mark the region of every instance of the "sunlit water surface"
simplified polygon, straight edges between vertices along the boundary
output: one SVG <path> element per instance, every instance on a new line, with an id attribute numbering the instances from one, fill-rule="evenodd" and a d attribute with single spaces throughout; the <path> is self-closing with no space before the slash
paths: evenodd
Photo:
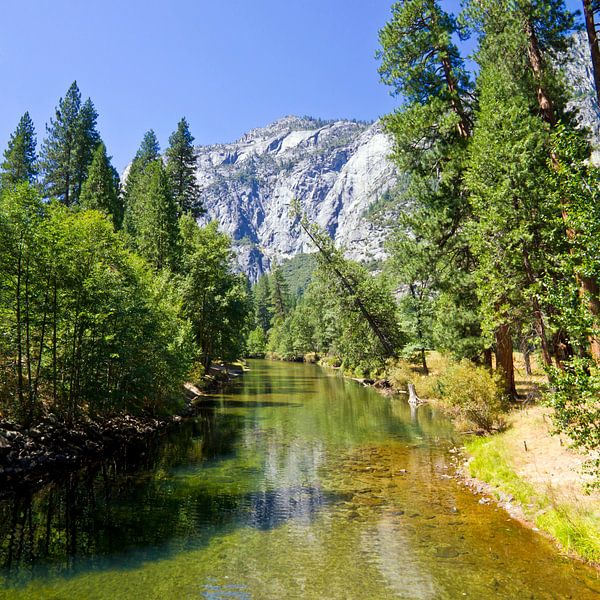
<path id="1" fill-rule="evenodd" d="M 128 454 L 76 474 L 31 494 L 24 493 L 0 503 L 0 598 L 23 599 L 287 599 L 486 599 L 599 598 L 600 582 L 595 571 L 560 555 L 548 540 L 510 520 L 504 512 L 479 500 L 447 475 L 451 461 L 450 449 L 459 442 L 448 422 L 425 405 L 412 412 L 405 401 L 389 399 L 314 366 L 251 361 L 251 370 L 226 394 L 212 397 L 200 416 L 144 448 L 129 449 Z"/>

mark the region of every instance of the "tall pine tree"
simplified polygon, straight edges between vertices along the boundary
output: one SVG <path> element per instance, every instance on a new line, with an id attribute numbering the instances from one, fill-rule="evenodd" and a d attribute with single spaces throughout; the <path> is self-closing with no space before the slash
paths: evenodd
<path id="1" fill-rule="evenodd" d="M 47 127 L 47 135 L 42 145 L 41 154 L 41 167 L 46 197 L 56 197 L 68 206 L 77 203 L 95 149 L 100 139 L 96 127 L 97 114 L 92 103 L 89 99 L 82 106 L 80 92 L 76 82 L 73 82 L 64 98 L 60 98 L 54 118 Z"/>
<path id="2" fill-rule="evenodd" d="M 27 111 L 21 118 L 16 129 L 9 139 L 8 146 L 4 153 L 4 160 L 0 166 L 0 188 L 3 189 L 11 188 L 22 182 L 34 183 L 37 173 L 36 136 L 33 122 Z"/>
<path id="3" fill-rule="evenodd" d="M 106 149 L 104 143 L 99 143 L 94 153 L 87 177 L 83 184 L 80 199 L 81 207 L 99 210 L 111 215 L 115 229 L 119 229 L 121 225 L 123 216 L 122 204 L 119 192 L 119 179 L 118 174 L 112 165 L 106 153 Z"/>
<path id="4" fill-rule="evenodd" d="M 83 104 L 79 113 L 76 129 L 75 140 L 74 173 L 75 171 L 74 202 L 78 201 L 80 196 L 83 184 L 88 174 L 88 170 L 92 162 L 95 151 L 100 141 L 100 136 L 97 130 L 96 124 L 98 115 L 92 101 L 88 98 Z"/>
<path id="5" fill-rule="evenodd" d="M 157 159 L 146 166 L 143 172 L 139 175 L 131 195 L 130 211 L 127 218 L 133 232 L 132 239 L 134 247 L 143 256 L 158 270 L 165 268 L 175 271 L 179 267 L 181 248 L 177 209 L 170 187 L 166 172 L 161 160 Z"/>
<path id="6" fill-rule="evenodd" d="M 166 167 L 171 187 L 180 215 L 189 213 L 196 218 L 203 213 L 199 198 L 199 191 L 195 175 L 196 162 L 193 144 L 194 138 L 190 132 L 186 118 L 182 118 L 179 122 L 176 131 L 169 137 L 169 146 L 166 152 Z"/>

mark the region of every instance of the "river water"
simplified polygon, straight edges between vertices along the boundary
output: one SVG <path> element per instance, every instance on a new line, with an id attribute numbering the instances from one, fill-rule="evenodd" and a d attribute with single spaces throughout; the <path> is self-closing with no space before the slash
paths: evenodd
<path id="1" fill-rule="evenodd" d="M 600 598 L 600 581 L 595 571 L 561 555 L 548 540 L 516 523 L 494 505 L 479 505 L 478 498 L 449 477 L 453 446 L 460 443 L 449 422 L 425 405 L 412 412 L 404 400 L 386 399 L 368 389 L 314 366 L 251 360 L 251 370 L 226 393 L 209 398 L 201 414 L 160 439 L 30 493 L 23 492 L 0 503 L 0 599 L 238 599 L 491 599 Z"/>

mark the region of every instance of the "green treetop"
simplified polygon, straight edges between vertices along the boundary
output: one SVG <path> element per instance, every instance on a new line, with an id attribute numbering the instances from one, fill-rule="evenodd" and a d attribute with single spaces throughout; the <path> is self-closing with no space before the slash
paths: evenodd
<path id="1" fill-rule="evenodd" d="M 160 158 L 160 147 L 154 131 L 151 129 L 145 133 L 138 150 L 130 166 L 126 177 L 124 180 L 124 192 L 123 196 L 124 210 L 124 215 L 123 224 L 125 229 L 130 235 L 135 236 L 135 231 L 136 217 L 134 216 L 138 209 L 135 205 L 136 199 L 140 195 L 135 193 L 137 184 L 146 167 Z"/>
<path id="2" fill-rule="evenodd" d="M 176 131 L 169 137 L 169 146 L 166 152 L 166 167 L 172 191 L 180 214 L 189 213 L 196 217 L 203 213 L 199 198 L 199 191 L 195 175 L 195 168 L 196 162 L 193 144 L 194 138 L 190 132 L 186 118 L 182 118 L 179 122 Z"/>
<path id="3" fill-rule="evenodd" d="M 111 216 L 116 230 L 120 227 L 123 215 L 122 205 L 119 193 L 119 178 L 106 153 L 106 146 L 100 142 L 95 151 L 87 178 L 82 187 L 80 202 L 83 207 L 99 210 Z"/>
<path id="4" fill-rule="evenodd" d="M 19 183 L 26 182 L 33 183 L 37 174 L 36 137 L 33 121 L 27 111 L 21 118 L 17 127 L 9 140 L 8 146 L 4 153 L 4 160 L 0 166 L 0 189 L 12 188 Z"/>
<path id="5" fill-rule="evenodd" d="M 46 197 L 57 197 L 66 205 L 76 204 L 92 158 L 93 152 L 100 139 L 96 127 L 97 114 L 92 102 L 88 98 L 82 107 L 80 90 L 74 81 L 64 98 L 60 98 L 54 118 L 47 127 L 47 135 L 42 145 L 41 154 L 41 166 Z"/>
<path id="6" fill-rule="evenodd" d="M 134 247 L 157 269 L 168 268 L 172 270 L 176 269 L 179 261 L 180 249 L 179 230 L 177 208 L 171 192 L 163 162 L 159 159 L 148 164 L 139 177 L 132 192 L 130 206 L 132 210 L 128 215 L 128 219 L 135 233 L 132 237 Z"/>

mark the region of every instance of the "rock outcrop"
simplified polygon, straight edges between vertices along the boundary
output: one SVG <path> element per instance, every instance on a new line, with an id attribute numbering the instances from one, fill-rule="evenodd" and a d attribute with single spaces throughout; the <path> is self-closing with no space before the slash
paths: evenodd
<path id="1" fill-rule="evenodd" d="M 217 219 L 220 225 L 234 240 L 241 269 L 254 280 L 272 264 L 301 252 L 313 252 L 309 241 L 289 214 L 291 201 L 298 198 L 309 217 L 327 230 L 339 246 L 344 247 L 349 257 L 362 260 L 383 258 L 384 229 L 372 223 L 366 216 L 368 209 L 397 183 L 396 170 L 388 159 L 391 149 L 391 142 L 378 123 L 368 124 L 349 121 L 325 122 L 310 118 L 286 117 L 266 127 L 252 130 L 235 143 L 197 147 L 198 165 L 197 178 L 207 213 L 205 219 Z"/>

